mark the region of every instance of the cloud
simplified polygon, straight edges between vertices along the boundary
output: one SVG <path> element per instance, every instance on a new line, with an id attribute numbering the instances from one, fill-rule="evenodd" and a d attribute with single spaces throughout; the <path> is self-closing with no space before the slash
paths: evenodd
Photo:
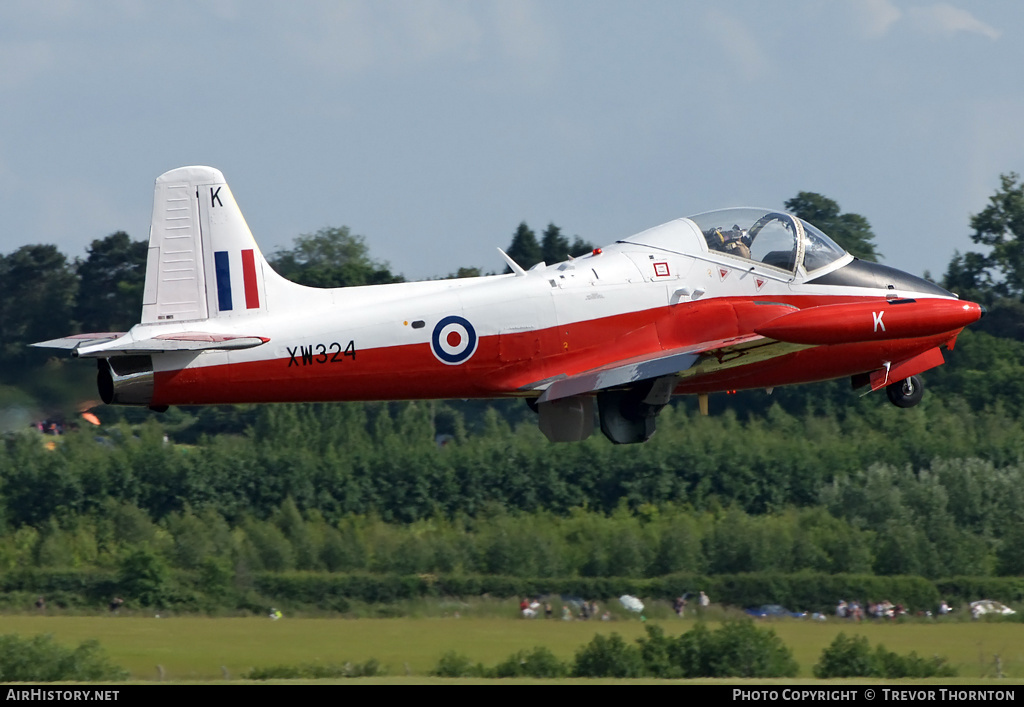
<path id="1" fill-rule="evenodd" d="M 857 22 L 864 33 L 869 37 L 876 38 L 885 35 L 893 25 L 902 18 L 903 12 L 889 0 L 853 0 L 853 8 Z"/>
<path id="2" fill-rule="evenodd" d="M 530 0 L 414 0 L 334 0 L 304 4 L 302 12 L 276 10 L 279 21 L 270 41 L 306 68 L 328 80 L 346 81 L 371 76 L 414 74 L 436 71 L 439 66 L 458 74 L 459 68 L 474 67 L 472 75 L 478 86 L 505 93 L 510 87 L 542 88 L 551 85 L 560 59 L 558 38 L 544 5 Z"/>
<path id="3" fill-rule="evenodd" d="M 152 25 L 146 23 L 148 6 L 131 0 L 110 0 L 104 3 L 91 3 L 84 0 L 59 0 L 43 3 L 20 0 L 11 0 L 0 5 L 0 26 L 7 31 L 0 38 L 0 91 L 21 88 L 46 80 L 59 79 L 85 67 L 95 56 L 117 52 L 134 39 L 137 32 L 146 32 Z M 157 16 L 158 21 L 167 22 L 167 12 Z M 214 0 L 222 3 L 228 0 Z"/>
<path id="4" fill-rule="evenodd" d="M 891 0 L 851 0 L 851 6 L 857 23 L 864 34 L 871 38 L 878 38 L 887 34 L 899 23 L 908 27 L 914 31 L 924 34 L 950 36 L 960 33 L 978 34 L 996 41 L 1002 33 L 990 25 L 976 18 L 968 11 L 957 7 L 947 2 L 935 3 L 910 7 L 904 12 Z"/>
<path id="5" fill-rule="evenodd" d="M 537 7 L 533 3 L 525 2 L 512 3 L 498 2 L 493 5 L 493 21 L 505 52 L 521 60 L 530 61 L 544 61 L 551 58 L 555 45 L 551 30 L 538 15 Z"/>
<path id="6" fill-rule="evenodd" d="M 434 0 L 421 0 L 403 7 L 402 11 L 390 15 L 397 28 L 397 33 L 401 40 L 408 42 L 410 59 L 427 59 L 452 53 L 468 57 L 476 56 L 483 40 L 483 30 L 478 20 L 465 5 Z"/>
<path id="7" fill-rule="evenodd" d="M 984 36 L 992 40 L 1000 38 L 1001 32 L 990 25 L 976 18 L 968 11 L 955 7 L 948 3 L 942 2 L 934 5 L 910 8 L 907 12 L 907 18 L 915 28 L 929 34 L 952 35 L 962 32 Z"/>
<path id="8" fill-rule="evenodd" d="M 300 18 L 290 11 L 281 18 L 287 44 L 298 57 L 315 68 L 339 76 L 357 75 L 368 69 L 394 69 L 445 57 L 454 57 L 466 60 L 474 58 L 484 44 L 484 33 L 469 2 L 444 2 L 440 0 L 418 0 L 414 2 L 390 2 L 386 0 L 349 0 L 345 2 L 331 1 L 305 5 Z"/>
<path id="9" fill-rule="evenodd" d="M 705 17 L 706 30 L 722 49 L 717 56 L 729 62 L 748 80 L 754 80 L 763 76 L 770 69 L 770 61 L 761 47 L 757 37 L 748 27 L 734 18 L 716 10 L 709 10 Z"/>

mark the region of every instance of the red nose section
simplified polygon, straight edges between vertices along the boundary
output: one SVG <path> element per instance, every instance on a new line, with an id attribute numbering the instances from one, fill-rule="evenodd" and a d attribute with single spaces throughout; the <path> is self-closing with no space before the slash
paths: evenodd
<path id="1" fill-rule="evenodd" d="M 978 304 L 958 300 L 942 299 L 890 300 L 818 306 L 783 315 L 756 328 L 755 333 L 777 340 L 793 343 L 816 345 L 851 343 L 921 337 L 957 330 L 980 319 L 984 311 Z"/>

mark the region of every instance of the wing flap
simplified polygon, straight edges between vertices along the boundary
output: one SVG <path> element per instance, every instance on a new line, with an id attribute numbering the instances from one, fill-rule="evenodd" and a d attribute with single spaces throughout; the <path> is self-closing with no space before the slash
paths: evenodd
<path id="1" fill-rule="evenodd" d="M 544 391 L 537 402 L 546 402 L 669 375 L 683 375 L 705 361 L 718 368 L 734 365 L 753 349 L 775 346 L 778 342 L 756 334 L 710 341 L 670 350 L 661 350 L 572 375 L 539 382 L 526 388 Z"/>

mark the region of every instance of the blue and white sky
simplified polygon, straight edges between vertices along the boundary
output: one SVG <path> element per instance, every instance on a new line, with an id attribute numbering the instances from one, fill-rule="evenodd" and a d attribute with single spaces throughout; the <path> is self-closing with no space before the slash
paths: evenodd
<path id="1" fill-rule="evenodd" d="M 870 220 L 886 263 L 911 272 L 941 275 L 954 251 L 971 249 L 969 216 L 983 209 L 1005 171 L 1024 171 L 1023 3 L 913 0 L 814 0 L 701 2 L 686 0 L 184 0 L 5 0 L 0 7 L 0 254 L 28 243 L 57 243 L 70 257 L 84 257 L 90 241 L 123 229 L 139 240 L 148 237 L 153 181 L 161 172 L 187 164 L 207 164 L 223 170 L 257 240 L 268 255 L 300 234 L 342 224 L 365 236 L 374 256 L 412 280 L 443 275 L 463 266 L 502 269 L 495 247 L 505 247 L 523 219 L 539 232 L 550 222 L 599 245 L 680 216 L 735 205 L 779 207 L 801 190 L 820 192 Z"/>

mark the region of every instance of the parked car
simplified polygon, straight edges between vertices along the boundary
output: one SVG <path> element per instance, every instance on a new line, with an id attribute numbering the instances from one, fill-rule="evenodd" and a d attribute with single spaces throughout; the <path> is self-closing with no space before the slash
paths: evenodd
<path id="1" fill-rule="evenodd" d="M 749 615 L 756 618 L 806 618 L 807 612 L 793 612 L 778 604 L 771 604 L 746 609 L 745 612 Z"/>
<path id="2" fill-rule="evenodd" d="M 998 602 L 991 600 L 980 600 L 971 602 L 970 607 L 971 613 L 973 618 L 978 618 L 983 615 L 989 614 L 998 615 L 1012 615 L 1016 613 L 1014 610 Z"/>

